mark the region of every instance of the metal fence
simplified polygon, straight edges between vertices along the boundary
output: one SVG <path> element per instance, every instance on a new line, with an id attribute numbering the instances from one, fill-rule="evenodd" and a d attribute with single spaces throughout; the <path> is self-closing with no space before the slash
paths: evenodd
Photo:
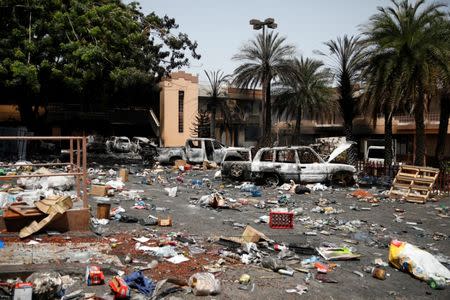
<path id="1" fill-rule="evenodd" d="M 380 178 L 384 178 L 388 181 L 392 182 L 398 172 L 400 167 L 400 163 L 395 163 L 391 165 L 385 165 L 382 163 L 377 163 L 365 161 L 359 161 L 356 167 L 358 171 L 365 176 Z M 450 194 L 450 173 L 447 169 L 447 171 L 441 171 L 439 174 L 434 186 L 434 191 L 437 191 Z"/>

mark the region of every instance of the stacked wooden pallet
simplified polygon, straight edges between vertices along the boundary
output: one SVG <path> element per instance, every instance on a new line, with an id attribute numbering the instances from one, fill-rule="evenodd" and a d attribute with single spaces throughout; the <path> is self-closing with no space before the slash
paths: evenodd
<path id="1" fill-rule="evenodd" d="M 409 202 L 420 203 L 425 203 L 428 199 L 439 173 L 439 170 L 434 168 L 413 166 L 407 165 L 402 165 L 394 180 L 389 193 L 390 198 L 403 198 Z"/>

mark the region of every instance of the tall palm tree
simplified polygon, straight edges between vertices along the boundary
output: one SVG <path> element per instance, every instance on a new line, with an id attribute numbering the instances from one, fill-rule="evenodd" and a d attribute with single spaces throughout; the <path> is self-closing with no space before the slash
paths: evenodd
<path id="1" fill-rule="evenodd" d="M 446 144 L 447 131 L 450 115 L 450 87 L 447 87 L 447 89 L 442 91 L 440 99 L 440 120 L 438 132 L 438 138 L 435 153 L 436 160 L 440 169 L 443 171 L 448 167 L 444 160 Z"/>
<path id="2" fill-rule="evenodd" d="M 344 35 L 343 39 L 339 37 L 335 40 L 331 40 L 325 43 L 328 48 L 331 61 L 331 70 L 335 77 L 337 83 L 338 99 L 338 105 L 344 121 L 344 131 L 347 141 L 354 141 L 353 130 L 353 120 L 357 112 L 357 102 L 361 76 L 361 71 L 364 60 L 364 49 L 358 37 Z M 348 164 L 356 165 L 358 156 L 356 146 L 353 145 L 348 151 Z M 326 55 L 325 53 L 319 51 L 319 54 Z"/>
<path id="3" fill-rule="evenodd" d="M 300 143 L 300 130 L 302 117 L 303 113 L 307 113 L 311 115 L 316 114 L 322 114 L 326 111 L 329 111 L 332 103 L 330 84 L 331 75 L 327 69 L 323 68 L 324 64 L 321 61 L 303 57 L 297 58 L 292 61 L 293 72 L 287 76 L 281 78 L 280 87 L 277 92 L 277 100 L 274 104 L 274 108 L 280 116 L 284 115 L 288 121 L 295 119 L 295 125 L 292 140 L 293 145 Z"/>
<path id="4" fill-rule="evenodd" d="M 219 101 L 219 97 L 226 94 L 225 86 L 230 78 L 230 75 L 225 75 L 223 71 L 219 70 L 215 71 L 208 71 L 204 70 L 209 82 L 209 85 L 207 93 L 209 97 L 208 105 L 211 113 L 210 122 L 210 137 L 215 138 L 216 119 L 217 107 L 221 108 L 224 103 Z"/>
<path id="5" fill-rule="evenodd" d="M 448 57 L 446 53 L 448 49 L 446 32 L 440 21 L 446 17 L 443 10 L 446 6 L 437 2 L 424 6 L 425 0 L 419 0 L 412 4 L 407 0 L 398 1 L 392 0 L 392 7 L 378 7 L 378 13 L 371 17 L 365 33 L 371 43 L 379 47 L 379 53 L 386 60 L 385 64 L 389 64 L 389 68 L 383 76 L 384 80 L 380 83 L 389 86 L 391 95 L 395 102 L 399 100 L 410 101 L 415 120 L 416 131 L 415 136 L 415 165 L 425 165 L 425 133 L 424 114 L 431 94 L 435 92 L 436 86 L 433 80 L 433 73 L 438 69 L 448 73 Z"/>
<path id="6" fill-rule="evenodd" d="M 447 166 L 444 160 L 446 144 L 447 132 L 448 125 L 450 116 L 450 78 L 449 74 L 441 73 L 440 81 L 441 81 L 440 106 L 440 119 L 438 133 L 438 138 L 436 147 L 435 152 L 435 157 L 439 167 L 442 171 L 446 170 Z M 450 11 L 446 18 L 442 24 L 444 26 L 444 30 L 447 30 L 448 34 L 446 39 L 448 47 L 448 63 L 450 66 Z"/>
<path id="7" fill-rule="evenodd" d="M 400 94 L 399 83 L 397 79 L 399 75 L 395 65 L 395 57 L 392 56 L 390 51 L 386 51 L 378 45 L 377 41 L 371 38 L 372 29 L 366 33 L 366 38 L 363 42 L 367 48 L 363 74 L 364 82 L 364 93 L 360 103 L 360 111 L 371 115 L 372 121 L 374 126 L 376 125 L 378 114 L 383 112 L 384 118 L 384 141 L 385 145 L 384 160 L 385 165 L 391 165 L 393 158 L 393 141 L 392 126 L 393 114 L 401 108 L 406 106 Z"/>
<path id="8" fill-rule="evenodd" d="M 241 88 L 256 88 L 258 85 L 262 87 L 263 100 L 262 107 L 261 123 L 263 131 L 263 144 L 268 144 L 271 140 L 271 134 L 272 124 L 271 119 L 272 115 L 271 106 L 271 82 L 279 76 L 287 75 L 292 69 L 288 61 L 293 55 L 295 51 L 295 46 L 286 43 L 286 38 L 277 36 L 278 34 L 272 32 L 266 35 L 260 34 L 253 40 L 246 44 L 240 49 L 239 53 L 233 56 L 233 59 L 243 63 L 234 70 L 234 84 Z"/>

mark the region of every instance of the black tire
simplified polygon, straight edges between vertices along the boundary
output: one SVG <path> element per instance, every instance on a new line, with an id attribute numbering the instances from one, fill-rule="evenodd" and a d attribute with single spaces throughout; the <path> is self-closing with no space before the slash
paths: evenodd
<path id="1" fill-rule="evenodd" d="M 353 177 L 353 173 L 344 171 L 341 171 L 337 172 L 332 175 L 331 182 L 334 186 L 335 185 L 346 187 L 354 185 L 355 181 Z"/>
<path id="2" fill-rule="evenodd" d="M 242 165 L 242 164 L 235 163 L 230 166 L 230 177 L 236 180 L 238 180 L 242 178 L 244 173 L 244 169 Z"/>
<path id="3" fill-rule="evenodd" d="M 173 166 L 177 160 L 181 160 L 183 158 L 179 157 L 171 157 L 169 160 L 169 164 Z"/>
<path id="4" fill-rule="evenodd" d="M 276 174 L 273 173 L 265 175 L 264 180 L 264 184 L 268 187 L 275 187 L 279 185 L 281 181 L 279 176 Z"/>

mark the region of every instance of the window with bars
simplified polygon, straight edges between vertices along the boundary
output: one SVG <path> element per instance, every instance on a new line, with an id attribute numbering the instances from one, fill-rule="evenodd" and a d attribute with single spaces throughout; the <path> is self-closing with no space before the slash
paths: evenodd
<path id="1" fill-rule="evenodd" d="M 182 133 L 184 130 L 184 91 L 179 91 L 178 94 L 178 129 L 179 133 Z"/>

